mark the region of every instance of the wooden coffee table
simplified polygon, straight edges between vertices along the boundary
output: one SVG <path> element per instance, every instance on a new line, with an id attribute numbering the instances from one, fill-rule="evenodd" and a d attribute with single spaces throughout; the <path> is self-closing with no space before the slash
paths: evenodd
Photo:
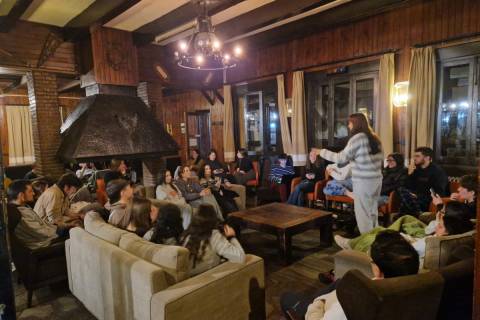
<path id="1" fill-rule="evenodd" d="M 231 213 L 229 217 L 239 220 L 241 228 L 250 228 L 262 232 L 277 235 L 280 249 L 280 253 L 286 264 L 291 263 L 291 239 L 293 235 L 298 234 L 310 229 L 318 228 L 320 231 L 320 244 L 327 246 L 332 246 L 332 213 L 326 211 L 295 206 L 282 203 L 273 203 L 261 206 L 252 209 Z"/>

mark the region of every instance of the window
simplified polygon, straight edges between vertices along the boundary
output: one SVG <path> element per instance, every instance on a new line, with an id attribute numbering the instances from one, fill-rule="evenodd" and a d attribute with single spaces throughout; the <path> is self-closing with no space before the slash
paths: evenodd
<path id="1" fill-rule="evenodd" d="M 365 114 L 373 127 L 375 119 L 374 112 L 377 103 L 378 73 L 378 62 L 374 62 L 350 67 L 347 73 L 338 74 L 314 73 L 306 74 L 306 86 L 307 112 L 312 116 L 307 117 L 308 135 L 308 142 L 310 147 L 325 147 L 342 148 L 345 144 L 348 138 L 348 116 L 354 112 L 361 112 Z M 328 120 L 333 118 L 333 122 Z"/>
<path id="2" fill-rule="evenodd" d="M 239 85 L 235 87 L 235 93 L 236 133 L 235 137 L 236 145 L 246 148 L 250 156 L 259 155 L 279 154 L 282 150 L 281 141 L 280 125 L 278 114 L 276 80 L 255 83 Z"/>
<path id="3" fill-rule="evenodd" d="M 476 159 L 480 157 L 480 116 L 479 89 L 478 78 L 480 74 L 479 68 L 479 56 L 457 59 L 446 59 L 440 62 L 439 102 L 437 116 L 436 147 L 436 155 L 439 160 L 444 163 L 467 164 L 475 164 Z"/>
<path id="4" fill-rule="evenodd" d="M 8 162 L 9 166 L 18 166 L 31 164 L 35 161 L 34 154 L 32 127 L 30 112 L 28 106 L 6 106 L 6 114 L 8 134 L 7 132 L 8 140 Z"/>

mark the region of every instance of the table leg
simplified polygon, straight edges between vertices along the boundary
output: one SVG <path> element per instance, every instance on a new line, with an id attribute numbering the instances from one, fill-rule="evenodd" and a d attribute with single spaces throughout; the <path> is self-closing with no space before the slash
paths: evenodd
<path id="1" fill-rule="evenodd" d="M 280 254 L 286 266 L 287 265 L 291 263 L 291 235 L 285 232 L 285 230 L 279 230 L 278 233 L 278 238 L 280 249 Z"/>
<path id="2" fill-rule="evenodd" d="M 318 220 L 318 224 L 320 232 L 320 245 L 328 247 L 332 246 L 333 242 L 333 219 L 331 215 L 325 217 L 323 217 Z"/>

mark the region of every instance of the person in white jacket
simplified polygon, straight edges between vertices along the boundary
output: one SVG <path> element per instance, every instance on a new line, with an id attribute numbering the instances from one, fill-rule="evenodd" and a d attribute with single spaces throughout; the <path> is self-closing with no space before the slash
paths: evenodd
<path id="1" fill-rule="evenodd" d="M 365 115 L 361 113 L 356 113 L 349 116 L 348 126 L 351 136 L 346 146 L 341 152 L 337 153 L 324 149 L 314 149 L 322 158 L 340 165 L 350 163 L 352 167 L 352 176 L 355 216 L 360 233 L 365 233 L 378 226 L 378 200 L 380 195 L 383 177 L 382 173 L 383 159 L 383 153 L 381 143 L 379 139 L 372 130 Z"/>

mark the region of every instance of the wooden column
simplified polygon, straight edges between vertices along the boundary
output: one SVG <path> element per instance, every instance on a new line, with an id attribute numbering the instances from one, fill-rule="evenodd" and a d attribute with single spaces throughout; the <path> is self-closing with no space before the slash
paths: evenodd
<path id="1" fill-rule="evenodd" d="M 57 178 L 64 172 L 62 163 L 57 159 L 56 154 L 60 144 L 60 129 L 61 121 L 58 100 L 56 75 L 48 72 L 32 71 L 27 73 L 27 82 L 30 110 L 32 121 L 32 130 L 33 136 L 35 157 L 38 170 L 41 175 L 46 175 Z"/>

